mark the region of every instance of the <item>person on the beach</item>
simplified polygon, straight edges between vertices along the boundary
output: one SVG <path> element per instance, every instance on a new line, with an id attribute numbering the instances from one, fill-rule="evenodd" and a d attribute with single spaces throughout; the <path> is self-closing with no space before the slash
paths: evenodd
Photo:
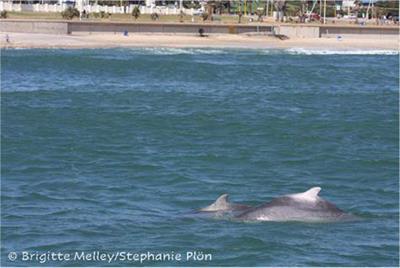
<path id="1" fill-rule="evenodd" d="M 10 43 L 10 39 L 8 34 L 6 34 L 5 39 L 6 39 L 6 43 Z"/>

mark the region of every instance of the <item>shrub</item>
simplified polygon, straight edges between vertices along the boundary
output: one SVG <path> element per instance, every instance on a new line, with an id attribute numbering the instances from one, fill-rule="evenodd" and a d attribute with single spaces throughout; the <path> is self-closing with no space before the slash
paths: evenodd
<path id="1" fill-rule="evenodd" d="M 204 22 L 205 21 L 208 19 L 208 13 L 202 13 L 201 16 Z"/>
<path id="2" fill-rule="evenodd" d="M 107 13 L 103 11 L 101 11 L 100 14 L 100 18 L 108 18 L 108 13 Z"/>
<path id="3" fill-rule="evenodd" d="M 136 20 L 140 15 L 140 10 L 138 6 L 135 6 L 132 11 L 132 15 L 135 19 Z"/>
<path id="4" fill-rule="evenodd" d="M 201 6 L 200 2 L 198 1 L 183 1 L 183 7 L 187 9 L 191 9 L 191 8 L 195 9 L 199 9 Z"/>
<path id="5" fill-rule="evenodd" d="M 75 17 L 79 17 L 80 15 L 80 13 L 78 9 L 70 7 L 69 7 L 66 9 L 62 12 L 61 11 L 62 18 L 71 20 L 72 19 Z"/>
<path id="6" fill-rule="evenodd" d="M 181 22 L 185 21 L 184 20 L 185 13 L 182 11 L 180 11 L 179 17 L 179 21 Z"/>
<path id="7" fill-rule="evenodd" d="M 238 14 L 238 22 L 240 25 L 241 21 L 243 14 L 244 13 L 240 12 Z"/>
<path id="8" fill-rule="evenodd" d="M 9 16 L 8 15 L 7 11 L 3 10 L 5 11 L 1 11 L 0 14 L 0 18 L 5 19 Z"/>
<path id="9" fill-rule="evenodd" d="M 260 23 L 261 22 L 263 21 L 263 17 L 262 19 L 264 12 L 264 10 L 257 10 L 255 14 L 257 15 L 257 19 Z"/>
<path id="10" fill-rule="evenodd" d="M 159 15 L 158 14 L 154 12 L 154 14 L 153 12 L 150 16 L 153 21 L 155 21 L 159 19 Z"/>

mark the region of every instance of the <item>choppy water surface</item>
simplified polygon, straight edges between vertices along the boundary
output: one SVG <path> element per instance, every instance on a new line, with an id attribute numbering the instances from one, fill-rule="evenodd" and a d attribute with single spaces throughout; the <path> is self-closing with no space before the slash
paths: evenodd
<path id="1" fill-rule="evenodd" d="M 302 50 L 292 51 L 189 49 L 108 49 L 104 50 L 2 50 L 1 144 L 2 152 L 2 217 L 2 265 L 114 265 L 151 265 L 310 266 L 397 266 L 399 261 L 398 104 L 398 53 L 324 53 L 320 55 Z M 257 223 L 253 224 L 184 216 L 193 209 L 206 206 L 222 193 L 228 193 L 234 201 L 250 204 L 258 204 L 278 195 L 303 191 L 312 186 L 322 186 L 321 195 L 341 208 L 362 217 L 360 222 L 321 224 L 291 223 Z M 124 252 L 172 252 L 185 254 L 190 250 L 212 255 L 212 261 L 130 262 L 119 260 L 109 263 L 99 260 L 52 261 L 40 264 L 38 260 L 21 261 L 23 251 L 34 253 L 92 251 L 107 253 Z M 17 252 L 17 261 L 11 262 L 8 258 L 10 252 Z"/>

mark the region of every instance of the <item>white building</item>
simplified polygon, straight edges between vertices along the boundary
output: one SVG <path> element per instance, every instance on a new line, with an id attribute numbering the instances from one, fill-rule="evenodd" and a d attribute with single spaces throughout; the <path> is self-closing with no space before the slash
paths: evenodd
<path id="1" fill-rule="evenodd" d="M 117 13 L 121 14 L 126 13 L 131 13 L 135 5 L 130 4 L 129 6 L 122 6 L 118 5 L 119 1 L 115 1 L 116 5 L 108 6 L 100 5 L 95 1 L 89 2 L 89 0 L 54 0 L 56 1 L 43 0 L 39 2 L 31 3 L 24 1 L 22 2 L 18 0 L 0 0 L 0 11 L 7 10 L 5 11 L 24 12 L 61 12 L 69 6 L 73 5 L 81 12 L 84 10 L 90 13 L 94 12 L 95 13 L 104 12 L 113 14 Z M 139 7 L 142 14 L 151 14 L 155 12 L 162 15 L 178 15 L 182 11 L 189 15 L 193 15 L 196 11 L 193 9 L 185 9 L 183 6 L 183 0 L 176 0 L 174 6 L 156 6 L 156 0 L 145 0 L 145 5 Z"/>
<path id="2" fill-rule="evenodd" d="M 343 0 L 342 4 L 342 8 L 344 9 L 349 8 L 351 8 L 355 6 L 355 0 Z"/>

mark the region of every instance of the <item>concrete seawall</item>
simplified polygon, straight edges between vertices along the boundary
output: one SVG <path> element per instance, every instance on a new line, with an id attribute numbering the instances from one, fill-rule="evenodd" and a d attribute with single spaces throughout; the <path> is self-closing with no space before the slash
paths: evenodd
<path id="1" fill-rule="evenodd" d="M 236 34 L 252 32 L 265 32 L 272 33 L 272 26 L 266 25 L 221 25 L 199 24 L 162 23 L 113 23 L 85 22 L 68 22 L 68 29 L 70 33 L 77 32 L 125 32 L 123 31 L 142 33 L 175 33 L 194 34 L 198 34 L 199 28 L 203 29 L 205 34 Z"/>
<path id="2" fill-rule="evenodd" d="M 122 32 L 127 31 L 131 33 L 165 33 L 198 34 L 199 29 L 202 28 L 205 34 L 236 34 L 256 32 L 282 34 L 292 38 L 312 38 L 353 35 L 377 38 L 375 37 L 398 38 L 399 34 L 399 27 L 387 27 L 383 26 L 379 27 L 369 26 L 313 25 L 293 24 L 272 25 L 260 24 L 245 25 L 229 24 L 223 24 L 219 25 L 213 24 L 191 23 L 151 23 L 107 22 L 73 21 L 23 20 L 16 20 L 4 19 L 0 21 L 0 30 L 3 32 L 45 33 L 54 34 L 68 34 L 76 32 Z"/>
<path id="3" fill-rule="evenodd" d="M 386 38 L 391 38 L 399 36 L 399 29 L 396 27 L 388 27 L 364 26 L 360 26 L 320 25 L 279 25 L 274 28 L 276 33 L 285 35 L 289 37 L 306 38 L 330 37 L 343 36 L 347 36 L 372 37 L 377 38 L 381 37 Z"/>
<path id="4" fill-rule="evenodd" d="M 291 25 L 279 25 L 274 27 L 275 34 L 279 34 L 284 35 L 289 37 L 304 38 L 319 38 L 320 36 L 320 27 L 318 26 L 311 26 Z"/>
<path id="5" fill-rule="evenodd" d="M 35 33 L 39 33 L 60 34 L 68 34 L 68 23 L 61 21 L 31 21 L 9 20 L 0 20 L 0 32 L 12 32 Z"/>
<path id="6" fill-rule="evenodd" d="M 392 37 L 399 38 L 399 27 L 375 27 L 371 26 L 367 27 L 348 27 L 332 26 L 328 27 L 324 26 L 321 26 L 319 32 L 320 30 L 320 37 L 326 37 L 339 36 L 337 35 L 344 36 L 354 36 L 363 37 L 386 38 L 394 38 Z"/>
<path id="7" fill-rule="evenodd" d="M 0 31 L 5 32 L 42 33 L 61 34 L 68 34 L 76 32 L 125 32 L 123 31 L 142 33 L 175 33 L 198 34 L 199 29 L 202 28 L 205 34 L 238 34 L 252 32 L 263 32 L 272 33 L 273 26 L 269 25 L 231 25 L 227 24 L 221 25 L 202 24 L 162 23 L 131 23 L 109 22 L 93 22 L 71 21 L 43 21 L 21 20 L 0 20 Z"/>

